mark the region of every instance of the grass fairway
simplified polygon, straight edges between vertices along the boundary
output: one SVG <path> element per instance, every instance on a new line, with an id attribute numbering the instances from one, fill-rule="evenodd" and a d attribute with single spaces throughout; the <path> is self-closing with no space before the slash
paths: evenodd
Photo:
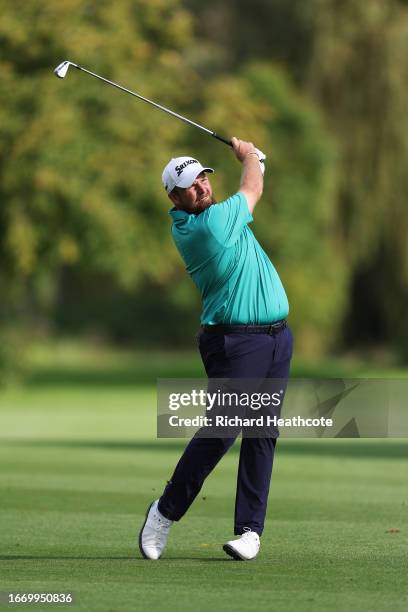
<path id="1" fill-rule="evenodd" d="M 132 363 L 109 366 L 109 360 L 94 363 L 88 371 L 82 363 L 58 365 L 58 359 L 52 364 L 39 363 L 26 387 L 4 391 L 0 396 L 0 592 L 73 592 L 76 610 L 101 611 L 162 610 L 278 610 L 407 611 L 408 523 L 407 442 L 351 440 L 325 441 L 281 440 L 278 444 L 266 526 L 258 559 L 248 563 L 235 562 L 223 553 L 222 544 L 231 537 L 238 445 L 227 455 L 207 481 L 201 493 L 185 519 L 173 527 L 166 553 L 158 563 L 141 560 L 136 539 L 148 503 L 159 495 L 182 449 L 181 443 L 155 439 L 155 387 L 141 385 L 142 380 L 150 381 L 148 373 L 132 380 Z M 194 377 L 199 366 L 188 357 L 171 367 Z M 34 606 L 46 610 L 54 606 Z"/>

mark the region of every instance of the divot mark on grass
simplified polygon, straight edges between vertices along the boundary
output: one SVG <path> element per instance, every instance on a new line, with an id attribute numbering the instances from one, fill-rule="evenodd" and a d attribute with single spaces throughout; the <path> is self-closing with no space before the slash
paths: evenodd
<path id="1" fill-rule="evenodd" d="M 392 533 L 390 534 L 400 533 L 400 529 L 396 528 L 391 528 L 387 530 L 386 529 L 386 533 Z"/>

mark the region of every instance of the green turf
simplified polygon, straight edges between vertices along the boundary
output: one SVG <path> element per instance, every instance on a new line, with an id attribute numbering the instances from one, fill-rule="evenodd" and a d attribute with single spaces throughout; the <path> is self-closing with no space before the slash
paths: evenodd
<path id="1" fill-rule="evenodd" d="M 223 554 L 222 545 L 231 536 L 237 462 L 238 456 L 234 446 L 207 481 L 201 493 L 185 519 L 173 527 L 165 555 L 158 563 L 141 560 L 137 545 L 137 534 L 148 503 L 159 495 L 182 449 L 181 441 L 155 440 L 155 387 L 142 385 L 142 376 L 135 382 L 110 366 L 109 359 L 87 370 L 84 364 L 77 364 L 77 369 L 60 363 L 39 368 L 27 386 L 3 392 L 0 396 L 0 591 L 72 592 L 77 600 L 73 610 L 102 611 L 160 610 L 247 611 L 251 610 L 352 611 L 408 610 L 407 576 L 408 520 L 407 461 L 408 447 L 405 441 L 331 440 L 322 441 L 282 440 L 278 444 L 266 526 L 258 559 L 248 563 L 236 562 Z M 172 370 L 183 372 L 194 369 L 189 359 L 172 363 Z M 37 606 L 33 609 L 49 609 L 53 606 Z"/>

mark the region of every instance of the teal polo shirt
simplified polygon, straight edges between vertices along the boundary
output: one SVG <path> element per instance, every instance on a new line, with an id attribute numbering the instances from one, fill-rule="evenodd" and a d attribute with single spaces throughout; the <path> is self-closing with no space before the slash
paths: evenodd
<path id="1" fill-rule="evenodd" d="M 287 296 L 277 272 L 248 226 L 253 219 L 249 211 L 245 195 L 239 192 L 224 201 L 211 206 L 197 216 L 175 208 L 169 212 L 173 220 L 172 233 L 175 244 L 185 263 L 188 272 L 201 293 L 203 308 L 201 319 L 202 325 L 225 324 L 262 324 L 271 323 L 285 318 L 289 311 Z"/>

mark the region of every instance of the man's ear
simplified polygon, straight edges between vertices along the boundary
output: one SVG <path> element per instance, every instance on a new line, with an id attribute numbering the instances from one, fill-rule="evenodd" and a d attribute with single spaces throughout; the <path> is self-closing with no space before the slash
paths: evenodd
<path id="1" fill-rule="evenodd" d="M 171 191 L 173 192 L 168 193 L 168 197 L 174 205 L 177 208 L 180 203 L 180 199 L 178 195 L 176 190 Z"/>

